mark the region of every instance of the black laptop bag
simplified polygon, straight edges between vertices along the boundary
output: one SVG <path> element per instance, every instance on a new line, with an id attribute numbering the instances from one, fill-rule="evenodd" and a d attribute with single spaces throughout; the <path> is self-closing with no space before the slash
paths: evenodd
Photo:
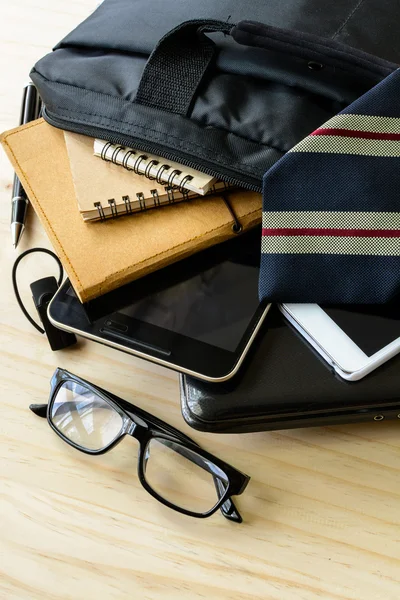
<path id="1" fill-rule="evenodd" d="M 400 37 L 398 33 L 400 6 L 397 0 L 337 0 L 331 3 L 315 0 L 175 0 L 106 0 L 90 16 L 35 65 L 30 74 L 44 101 L 44 117 L 51 125 L 126 145 L 182 163 L 246 188 L 261 192 L 262 177 L 269 167 L 298 142 L 396 69 L 400 58 Z"/>

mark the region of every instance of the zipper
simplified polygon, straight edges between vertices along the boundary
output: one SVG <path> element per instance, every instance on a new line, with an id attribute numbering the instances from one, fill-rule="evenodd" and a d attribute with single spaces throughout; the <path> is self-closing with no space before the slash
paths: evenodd
<path id="1" fill-rule="evenodd" d="M 227 168 L 220 167 L 218 171 L 206 161 L 202 159 L 191 160 L 184 155 L 178 152 L 172 153 L 169 148 L 155 143 L 149 142 L 130 136 L 122 134 L 116 134 L 106 129 L 97 126 L 76 124 L 49 113 L 46 107 L 43 107 L 42 114 L 46 121 L 55 127 L 96 138 L 103 139 L 112 143 L 129 147 L 134 147 L 140 151 L 161 156 L 166 160 L 179 163 L 190 168 L 200 171 L 217 179 L 219 179 L 231 186 L 243 188 L 247 190 L 261 193 L 262 189 L 261 184 L 256 178 L 249 176 L 241 175 L 240 178 Z"/>

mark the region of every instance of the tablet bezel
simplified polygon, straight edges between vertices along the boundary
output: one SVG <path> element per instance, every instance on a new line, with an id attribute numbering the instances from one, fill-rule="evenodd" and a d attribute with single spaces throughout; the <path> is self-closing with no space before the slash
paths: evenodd
<path id="1" fill-rule="evenodd" d="M 88 318 L 84 323 L 84 309 L 77 297 L 73 299 L 66 294 L 71 285 L 67 279 L 52 300 L 48 309 L 48 316 L 53 325 L 61 329 L 150 361 L 174 370 L 208 381 L 222 382 L 236 374 L 260 328 L 269 310 L 270 305 L 259 306 L 236 351 L 232 352 L 177 334 L 168 331 L 140 321 L 142 328 L 140 338 L 128 339 L 123 335 L 113 334 L 105 331 L 103 326 L 109 317 L 103 317 L 91 323 Z M 175 339 L 175 343 L 172 348 L 168 349 L 160 343 L 154 345 L 149 342 L 147 336 L 157 334 L 157 330 L 166 338 Z"/>
<path id="2" fill-rule="evenodd" d="M 145 299 L 153 294 L 185 280 L 227 260 L 252 265 L 258 271 L 258 231 L 254 231 L 199 253 L 111 292 L 83 306 L 75 294 L 67 291 L 72 287 L 68 280 L 61 287 L 50 303 L 48 311 L 49 319 L 56 327 L 87 338 L 181 372 L 209 381 L 225 381 L 234 375 L 240 367 L 268 312 L 270 305 L 266 303 L 258 305 L 242 337 L 235 350 L 231 351 L 122 314 L 119 311 L 127 305 L 126 298 Z M 230 293 L 229 301 L 236 301 Z"/>

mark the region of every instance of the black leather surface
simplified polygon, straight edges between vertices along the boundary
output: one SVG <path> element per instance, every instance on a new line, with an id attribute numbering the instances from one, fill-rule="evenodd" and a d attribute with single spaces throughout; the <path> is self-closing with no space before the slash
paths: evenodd
<path id="1" fill-rule="evenodd" d="M 181 377 L 181 398 L 183 415 L 188 424 L 199 430 L 221 432 L 246 432 L 298 426 L 304 426 L 304 422 L 296 426 L 296 418 L 305 413 L 320 411 L 322 415 L 327 411 L 337 410 L 338 414 L 327 417 L 329 423 L 363 420 L 362 413 L 343 419 L 339 412 L 349 407 L 361 411 L 378 403 L 392 403 L 400 410 L 400 355 L 358 382 L 347 382 L 334 374 L 332 370 L 284 319 L 277 308 L 273 307 L 260 334 L 238 375 L 225 383 L 212 384 L 189 377 Z M 280 424 L 276 418 L 278 414 L 284 416 L 284 424 Z M 366 413 L 365 420 L 374 418 Z"/>

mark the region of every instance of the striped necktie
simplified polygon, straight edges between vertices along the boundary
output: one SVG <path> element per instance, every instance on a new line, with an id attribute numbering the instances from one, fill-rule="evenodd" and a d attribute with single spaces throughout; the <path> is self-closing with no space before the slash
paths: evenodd
<path id="1" fill-rule="evenodd" d="M 385 303 L 400 293 L 400 68 L 373 88 L 294 147 L 265 174 L 263 184 L 263 221 L 260 281 L 260 298 L 283 302 L 352 303 Z"/>

